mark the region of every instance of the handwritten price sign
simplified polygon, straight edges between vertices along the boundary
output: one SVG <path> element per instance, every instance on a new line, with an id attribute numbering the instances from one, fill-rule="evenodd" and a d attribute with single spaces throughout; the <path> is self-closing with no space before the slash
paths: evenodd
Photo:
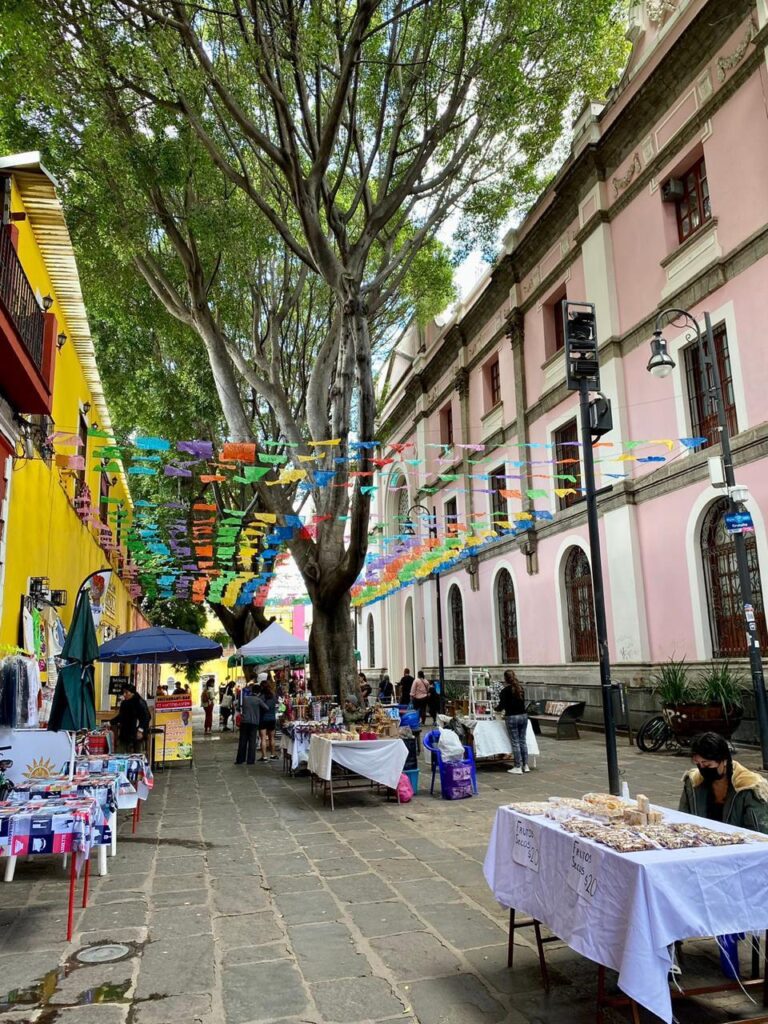
<path id="1" fill-rule="evenodd" d="M 516 818 L 515 836 L 513 850 L 513 861 L 534 871 L 539 872 L 539 840 L 540 830 L 539 825 L 521 818 Z"/>
<path id="2" fill-rule="evenodd" d="M 597 851 L 578 839 L 574 839 L 572 847 L 570 865 L 567 874 L 567 880 L 569 885 L 578 895 L 582 899 L 589 903 L 593 903 L 600 894 L 600 886 L 599 875 L 601 858 Z"/>

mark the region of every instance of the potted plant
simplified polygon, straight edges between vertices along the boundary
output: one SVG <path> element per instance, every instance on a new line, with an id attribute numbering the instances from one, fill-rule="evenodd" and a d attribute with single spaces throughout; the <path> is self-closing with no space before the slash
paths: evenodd
<path id="1" fill-rule="evenodd" d="M 713 731 L 729 738 L 741 722 L 743 714 L 742 704 L 743 686 L 741 676 L 726 663 L 713 664 L 703 671 L 695 680 L 691 679 L 690 670 L 684 659 L 677 661 L 671 659 L 662 667 L 654 678 L 654 689 L 661 701 L 664 715 L 676 738 L 689 738 L 702 731 Z"/>

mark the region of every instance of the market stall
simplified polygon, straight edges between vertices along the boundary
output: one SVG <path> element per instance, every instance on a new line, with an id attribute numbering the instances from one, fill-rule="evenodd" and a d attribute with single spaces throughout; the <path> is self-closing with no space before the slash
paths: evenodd
<path id="1" fill-rule="evenodd" d="M 308 760 L 308 767 L 313 780 L 320 780 L 323 794 L 330 797 L 331 810 L 334 810 L 334 764 L 363 782 L 366 788 L 375 783 L 391 789 L 396 789 L 408 755 L 408 748 L 400 738 L 370 739 L 360 739 L 354 734 L 346 734 L 345 738 L 336 739 L 326 734 L 315 734 L 311 737 Z M 345 788 L 361 788 L 351 784 L 351 780 L 345 777 Z"/>
<path id="2" fill-rule="evenodd" d="M 470 732 L 475 756 L 478 760 L 512 754 L 511 742 L 503 719 L 492 717 L 477 718 L 471 715 L 460 715 L 457 720 Z M 536 736 L 529 721 L 527 725 L 526 736 L 530 767 L 536 768 L 540 751 Z M 441 726 L 446 726 L 450 720 L 447 716 L 438 715 L 438 721 Z"/>
<path id="3" fill-rule="evenodd" d="M 297 663 L 308 656 L 308 645 L 307 641 L 294 636 L 287 631 L 278 622 L 272 622 L 261 634 L 238 649 L 236 653 L 245 663 L 258 664 L 265 664 L 274 660 L 284 660 L 288 662 Z"/>
<path id="4" fill-rule="evenodd" d="M 216 659 L 223 653 L 221 645 L 203 636 L 176 629 L 161 627 L 153 627 L 122 634 L 100 646 L 97 661 L 130 664 L 185 664 Z M 155 752 L 152 758 L 152 763 L 185 762 L 192 763 L 192 744 L 191 699 L 185 695 L 169 695 L 156 700 L 153 735 L 161 735 L 162 758 L 158 759 Z"/>
<path id="5" fill-rule="evenodd" d="M 670 1024 L 673 1018 L 668 979 L 674 942 L 688 938 L 765 930 L 768 925 L 768 844 L 760 834 L 649 805 L 642 796 L 635 803 L 590 793 L 581 801 L 554 798 L 545 802 L 512 804 L 498 809 L 484 865 L 485 876 L 497 900 L 510 909 L 509 966 L 512 966 L 514 929 L 534 923 L 543 972 L 545 965 L 539 922 L 576 951 L 601 965 L 598 994 L 598 1012 L 617 1000 L 605 996 L 604 968 L 617 971 L 619 988 L 631 999 Z M 531 914 L 532 921 L 518 922 L 516 913 Z"/>

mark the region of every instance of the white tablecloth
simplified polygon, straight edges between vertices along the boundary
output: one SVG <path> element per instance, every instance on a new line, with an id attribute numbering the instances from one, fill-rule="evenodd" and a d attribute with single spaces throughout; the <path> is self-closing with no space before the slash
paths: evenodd
<path id="1" fill-rule="evenodd" d="M 310 772 L 325 780 L 330 780 L 333 762 L 377 783 L 392 788 L 397 787 L 409 750 L 400 738 L 391 739 L 348 741 L 333 741 L 312 735 L 309 751 L 308 767 Z"/>
<path id="2" fill-rule="evenodd" d="M 520 815 L 503 806 L 497 812 L 484 865 L 485 877 L 497 900 L 544 923 L 575 951 L 618 972 L 620 989 L 670 1024 L 673 1015 L 667 974 L 672 962 L 670 947 L 674 940 L 764 930 L 768 925 L 768 843 L 758 843 L 726 847 L 621 854 L 566 832 L 550 819 Z M 726 826 L 664 809 L 668 820 L 688 820 L 720 830 L 732 831 Z M 527 825 L 527 834 L 517 831 Z"/>
<path id="3" fill-rule="evenodd" d="M 294 771 L 298 769 L 302 763 L 308 763 L 309 749 L 311 736 L 307 735 L 300 735 L 297 737 L 291 737 L 284 733 L 282 735 L 282 747 L 289 753 L 291 761 L 291 769 Z"/>
<path id="4" fill-rule="evenodd" d="M 480 758 L 496 756 L 502 754 L 512 754 L 512 749 L 505 723 L 499 719 L 494 720 L 477 720 L 471 727 L 474 739 L 475 757 Z M 540 753 L 538 743 L 530 721 L 527 725 L 526 736 L 529 758 L 537 758 Z"/>

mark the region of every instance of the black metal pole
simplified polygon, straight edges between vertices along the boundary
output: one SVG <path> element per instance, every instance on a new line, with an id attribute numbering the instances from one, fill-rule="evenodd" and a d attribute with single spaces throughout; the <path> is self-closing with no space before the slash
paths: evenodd
<path id="1" fill-rule="evenodd" d="M 438 660 L 438 676 L 440 688 L 439 699 L 439 710 L 442 715 L 445 709 L 445 689 L 444 666 L 443 636 L 440 579 L 439 573 L 434 573 L 436 599 Z M 436 509 L 433 505 L 432 521 L 429 532 L 436 540 L 438 535 L 437 526 Z"/>
<path id="2" fill-rule="evenodd" d="M 580 409 L 583 445 L 584 475 L 594 600 L 606 750 L 610 794 L 620 796 L 620 785 L 610 665 L 608 645 L 602 568 L 595 487 L 594 464 L 589 413 L 589 381 L 582 377 L 579 381 Z"/>
<path id="3" fill-rule="evenodd" d="M 754 609 L 752 588 L 744 533 L 735 533 L 734 544 L 739 580 L 740 592 L 754 697 L 763 768 L 768 770 L 768 706 Z M 732 495 L 735 479 L 729 432 L 722 391 L 722 386 L 710 314 L 705 312 L 706 352 L 700 330 L 698 336 L 702 364 L 712 366 L 712 383 L 709 389 L 711 398 L 716 408 L 721 447 L 722 462 L 729 501 L 729 513 L 739 512 L 738 506 Z"/>

